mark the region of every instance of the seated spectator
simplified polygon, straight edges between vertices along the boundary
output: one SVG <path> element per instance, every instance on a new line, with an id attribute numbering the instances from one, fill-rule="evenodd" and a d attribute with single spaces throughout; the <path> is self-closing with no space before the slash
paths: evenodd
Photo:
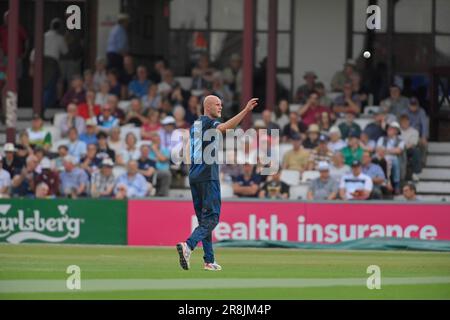
<path id="1" fill-rule="evenodd" d="M 395 194 L 398 195 L 400 192 L 401 166 L 401 158 L 405 148 L 404 142 L 399 136 L 401 130 L 400 126 L 397 122 L 393 122 L 389 124 L 387 131 L 387 136 L 380 138 L 377 143 L 377 146 L 383 146 L 386 150 L 386 158 L 390 165 L 391 169 L 390 176 L 391 181 L 392 179 Z"/>
<path id="2" fill-rule="evenodd" d="M 101 107 L 101 113 L 97 118 L 97 123 L 99 130 L 103 131 L 108 132 L 114 127 L 118 127 L 119 125 L 119 121 L 116 117 L 112 115 L 112 109 L 110 105 L 107 104 Z"/>
<path id="3" fill-rule="evenodd" d="M 385 156 L 386 154 L 386 148 L 382 146 L 377 146 L 375 152 L 375 153 L 372 158 L 372 163 L 379 165 L 382 169 L 386 177 L 388 177 L 388 164 Z M 390 187 L 391 185 L 389 179 L 387 182 L 387 186 Z"/>
<path id="4" fill-rule="evenodd" d="M 81 134 L 80 135 L 79 139 L 88 145 L 89 144 L 96 144 L 97 142 L 97 132 L 98 130 L 96 124 L 96 118 L 89 118 L 86 122 L 86 131 Z"/>
<path id="5" fill-rule="evenodd" d="M 175 119 L 171 116 L 166 116 L 166 117 L 162 119 L 161 123 L 162 127 L 159 131 L 161 146 L 170 150 L 172 148 L 176 146 L 176 142 L 171 140 L 172 134 L 176 127 L 176 123 Z"/>
<path id="6" fill-rule="evenodd" d="M 95 71 L 93 77 L 94 91 L 99 91 L 101 86 L 107 79 L 106 64 L 106 60 L 102 57 L 98 57 L 96 60 L 95 67 Z"/>
<path id="7" fill-rule="evenodd" d="M 306 170 L 309 162 L 310 154 L 307 150 L 303 149 L 302 142 L 300 135 L 295 135 L 292 140 L 293 149 L 289 151 L 284 155 L 282 163 L 282 168 L 289 170 L 297 170 L 301 173 Z"/>
<path id="8" fill-rule="evenodd" d="M 137 127 L 141 127 L 142 125 L 146 120 L 142 113 L 142 107 L 141 102 L 139 99 L 135 98 L 131 100 L 131 101 L 129 110 L 125 118 L 125 124 L 133 124 Z"/>
<path id="9" fill-rule="evenodd" d="M 117 199 L 120 199 L 146 197 L 149 192 L 149 185 L 144 176 L 139 173 L 138 164 L 136 160 L 130 160 L 127 165 L 127 172 L 123 174 L 117 178 L 116 186 L 114 192 Z"/>
<path id="10" fill-rule="evenodd" d="M 151 84 L 149 79 L 148 81 L 148 77 L 147 68 L 142 65 L 137 68 L 137 77 L 129 83 L 128 88 L 128 96 L 131 98 L 136 98 L 140 99 L 147 94 L 150 84 Z"/>
<path id="11" fill-rule="evenodd" d="M 194 95 L 191 95 L 188 100 L 188 104 L 186 112 L 186 121 L 191 125 L 202 115 L 201 111 L 201 107 L 199 97 Z"/>
<path id="12" fill-rule="evenodd" d="M 158 92 L 158 85 L 156 84 L 151 84 L 149 87 L 147 94 L 142 97 L 142 103 L 144 110 L 144 112 L 147 112 L 152 109 L 159 109 L 161 106 L 162 99 L 160 94 Z"/>
<path id="13" fill-rule="evenodd" d="M 349 138 L 348 141 L 348 146 L 343 149 L 341 151 L 344 157 L 344 161 L 346 165 L 351 165 L 355 160 L 360 161 L 362 160 L 362 155 L 364 151 L 360 145 L 359 136 L 358 134 L 354 133 L 352 133 Z"/>
<path id="14" fill-rule="evenodd" d="M 349 112 L 345 114 L 345 122 L 343 122 L 338 126 L 341 132 L 341 136 L 343 140 L 346 140 L 349 136 L 350 132 L 352 132 L 359 137 L 361 134 L 361 128 L 358 124 L 354 122 L 355 118 L 355 114 L 353 112 Z"/>
<path id="15" fill-rule="evenodd" d="M 151 134 L 154 132 L 158 132 L 161 128 L 160 118 L 160 114 L 158 110 L 156 110 L 151 109 L 148 113 L 147 118 L 146 120 L 141 128 L 141 138 L 144 140 L 150 140 L 151 138 Z"/>
<path id="16" fill-rule="evenodd" d="M 134 160 L 138 160 L 140 154 L 139 150 L 137 146 L 137 139 L 135 135 L 131 132 L 129 132 L 125 137 L 125 148 L 119 152 L 116 156 L 116 164 L 124 166 L 126 166 L 129 161 Z"/>
<path id="17" fill-rule="evenodd" d="M 189 129 L 190 127 L 189 123 L 185 121 L 185 110 L 183 106 L 179 105 L 174 108 L 173 115 L 175 122 L 176 129 Z"/>
<path id="18" fill-rule="evenodd" d="M 69 130 L 72 128 L 76 128 L 78 133 L 81 134 L 86 130 L 85 122 L 83 118 L 79 116 L 78 115 L 78 109 L 77 105 L 73 103 L 69 103 L 67 106 L 67 112 L 64 116 L 63 114 L 59 127 L 61 133 L 61 137 L 66 138 L 68 137 Z"/>
<path id="19" fill-rule="evenodd" d="M 192 78 L 192 85 L 191 90 L 200 90 L 207 89 L 211 88 L 212 76 L 215 70 L 210 67 L 209 58 L 208 54 L 202 54 L 199 59 L 196 66 L 192 70 L 191 74 Z"/>
<path id="20" fill-rule="evenodd" d="M 319 116 L 319 119 L 317 124 L 319 125 L 320 130 L 323 134 L 327 134 L 331 128 L 332 126 L 332 121 L 330 113 L 326 112 L 322 112 Z"/>
<path id="21" fill-rule="evenodd" d="M 44 129 L 44 124 L 42 119 L 40 115 L 34 113 L 31 124 L 31 128 L 27 128 L 26 131 L 29 138 L 29 142 L 32 147 L 39 146 L 43 147 L 45 150 L 49 150 L 51 146 L 52 142 L 52 138 L 51 133 Z"/>
<path id="22" fill-rule="evenodd" d="M 333 100 L 327 96 L 324 84 L 322 82 L 318 82 L 317 84 L 316 82 L 315 88 L 314 90 L 318 93 L 319 97 L 319 101 L 318 104 L 325 107 L 330 108 L 333 106 Z"/>
<path id="23" fill-rule="evenodd" d="M 149 158 L 156 162 L 157 175 L 156 196 L 164 197 L 168 196 L 170 187 L 172 180 L 172 175 L 170 169 L 170 149 L 163 147 L 161 144 L 160 136 L 158 132 L 153 132 L 151 135 L 151 148 Z"/>
<path id="24" fill-rule="evenodd" d="M 97 171 L 101 164 L 102 161 L 103 160 L 97 157 L 97 153 L 98 149 L 96 144 L 89 144 L 87 147 L 87 151 L 85 156 L 80 160 L 80 168 L 84 169 L 90 178 L 93 173 Z"/>
<path id="25" fill-rule="evenodd" d="M 331 126 L 329 133 L 329 137 L 330 141 L 328 143 L 328 148 L 334 153 L 340 151 L 348 145 L 341 139 L 341 132 L 339 128 L 335 126 L 333 126 L 332 128 Z"/>
<path id="26" fill-rule="evenodd" d="M 360 103 L 360 107 L 364 107 L 367 105 L 368 101 L 368 91 L 366 87 L 361 84 L 361 77 L 359 74 L 355 73 L 355 74 L 351 76 L 351 80 L 353 93 L 357 95 L 358 99 L 357 99 Z"/>
<path id="27" fill-rule="evenodd" d="M 403 187 L 403 196 L 404 200 L 409 201 L 418 201 L 420 200 L 418 196 L 417 198 L 416 191 L 416 187 L 413 183 L 409 182 Z"/>
<path id="28" fill-rule="evenodd" d="M 12 143 L 6 143 L 4 146 L 3 150 L 4 152 L 4 156 L 2 160 L 2 165 L 1 167 L 9 173 L 11 177 L 14 177 L 14 175 L 20 172 L 25 165 L 25 161 L 16 154 L 16 149 Z"/>
<path id="29" fill-rule="evenodd" d="M 333 111 L 337 114 L 343 115 L 349 112 L 352 112 L 358 115 L 361 111 L 361 103 L 357 94 L 353 93 L 353 87 L 351 82 L 345 84 L 343 90 L 343 94 L 337 97 L 334 102 Z"/>
<path id="30" fill-rule="evenodd" d="M 288 100 L 284 99 L 281 99 L 275 108 L 275 111 L 273 115 L 272 121 L 276 123 L 277 124 L 279 128 L 284 128 L 289 122 L 289 112 L 290 114 L 289 108 L 289 104 Z"/>
<path id="31" fill-rule="evenodd" d="M 361 163 L 357 160 L 352 162 L 352 166 L 351 173 L 342 176 L 339 187 L 339 195 L 342 200 L 368 200 L 372 192 L 373 186 L 372 179 L 368 176 L 362 173 Z"/>
<path id="32" fill-rule="evenodd" d="M 376 142 L 372 140 L 370 140 L 368 135 L 364 132 L 362 132 L 360 136 L 360 144 L 361 148 L 365 151 L 368 151 L 371 155 L 375 150 L 376 146 Z"/>
<path id="33" fill-rule="evenodd" d="M 12 180 L 12 196 L 29 197 L 34 194 L 35 186 L 35 180 L 38 174 L 36 171 L 39 163 L 37 157 L 33 155 L 29 155 L 26 160 L 26 164 L 19 173 L 15 174 Z"/>
<path id="34" fill-rule="evenodd" d="M 380 137 L 385 135 L 385 130 L 387 123 L 386 119 L 386 115 L 382 112 L 377 112 L 379 113 L 374 114 L 373 119 L 374 117 L 374 121 L 370 123 L 365 127 L 364 131 L 368 136 L 370 140 L 377 141 Z"/>
<path id="35" fill-rule="evenodd" d="M 409 102 L 408 98 L 401 95 L 401 90 L 399 86 L 395 84 L 392 84 L 389 89 L 389 93 L 390 93 L 389 97 L 382 101 L 381 101 L 380 105 L 383 109 L 385 113 L 392 114 L 398 119 L 401 114 L 405 112 L 408 108 Z"/>
<path id="36" fill-rule="evenodd" d="M 12 186 L 11 179 L 11 175 L 7 170 L 3 169 L 3 159 L 1 155 L 0 156 L 0 199 L 6 198 L 10 198 L 11 186 Z"/>
<path id="37" fill-rule="evenodd" d="M 212 94 L 220 98 L 222 102 L 222 117 L 226 119 L 230 118 L 234 115 L 233 112 L 233 93 L 224 82 L 222 76 L 221 72 L 214 72 L 212 79 L 212 83 L 211 94 Z"/>
<path id="38" fill-rule="evenodd" d="M 172 105 L 180 105 L 184 106 L 185 104 L 185 102 L 189 96 L 189 93 L 186 91 L 182 89 L 181 85 L 177 84 L 173 89 L 169 97 L 169 99 Z"/>
<path id="39" fill-rule="evenodd" d="M 45 195 L 56 197 L 59 193 L 59 187 L 60 181 L 58 173 L 52 170 L 51 161 L 47 158 L 43 158 L 40 163 L 41 172 L 36 176 L 35 180 L 35 184 L 38 185 L 44 182 L 48 187 L 47 194 Z"/>
<path id="40" fill-rule="evenodd" d="M 400 138 L 404 141 L 406 150 L 407 159 L 407 163 L 411 165 L 412 169 L 412 179 L 415 181 L 419 181 L 419 177 L 418 174 L 420 174 L 422 170 L 421 161 L 421 154 L 420 150 L 418 146 L 419 140 L 419 132 L 414 128 L 410 126 L 410 121 L 408 115 L 404 114 L 400 116 L 400 123 L 401 131 Z"/>
<path id="41" fill-rule="evenodd" d="M 301 117 L 304 124 L 308 126 L 312 124 L 316 124 L 320 121 L 321 113 L 328 113 L 331 111 L 326 107 L 319 105 L 319 94 L 314 90 L 307 99 L 306 103 L 299 109 L 299 114 Z"/>
<path id="42" fill-rule="evenodd" d="M 383 190 L 386 184 L 386 177 L 382 169 L 378 164 L 372 163 L 371 153 L 364 151 L 362 159 L 362 172 L 368 176 L 372 179 L 373 187 L 372 192 L 370 198 L 373 199 L 383 199 Z"/>
<path id="43" fill-rule="evenodd" d="M 421 157 L 422 163 L 425 163 L 427 150 L 428 141 L 429 133 L 429 122 L 424 109 L 419 106 L 419 101 L 415 98 L 411 98 L 410 101 L 409 106 L 404 113 L 409 117 L 411 127 L 412 127 L 419 131 L 420 138 L 418 145 L 421 151 Z"/>
<path id="44" fill-rule="evenodd" d="M 87 145 L 83 141 L 79 140 L 78 133 L 76 129 L 72 127 L 69 131 L 69 143 L 67 144 L 69 155 L 73 157 L 78 161 L 86 154 L 87 150 Z"/>
<path id="45" fill-rule="evenodd" d="M 106 104 L 107 103 L 107 99 L 110 94 L 109 92 L 110 90 L 110 86 L 108 81 L 104 82 L 100 85 L 100 90 L 96 93 L 95 100 L 95 105 L 99 105 L 100 107 Z"/>
<path id="46" fill-rule="evenodd" d="M 331 84 L 331 89 L 335 92 L 342 92 L 344 89 L 344 85 L 347 83 L 351 82 L 352 78 L 353 75 L 358 73 L 355 69 L 356 68 L 356 64 L 354 60 L 348 60 L 344 65 L 344 69 L 341 71 L 336 72 L 332 79 Z"/>
<path id="47" fill-rule="evenodd" d="M 297 112 L 294 111 L 289 113 L 289 123 L 284 126 L 282 134 L 282 138 L 283 142 L 287 142 L 293 140 L 293 137 L 298 135 L 300 136 L 306 132 L 307 131 L 307 127 L 299 118 L 299 116 Z"/>
<path id="48" fill-rule="evenodd" d="M 243 174 L 238 176 L 233 183 L 232 187 L 235 195 L 239 197 L 257 197 L 259 190 L 259 185 L 261 181 L 260 176 L 254 173 L 254 165 L 247 163 L 243 165 Z"/>
<path id="49" fill-rule="evenodd" d="M 330 174 L 330 168 L 328 162 L 322 161 L 317 165 L 317 169 L 320 173 L 319 177 L 311 181 L 309 187 L 307 194 L 307 200 L 334 200 L 337 198 L 338 190 L 338 183 Z"/>
<path id="50" fill-rule="evenodd" d="M 134 60 L 132 56 L 128 54 L 126 55 L 125 55 L 123 59 L 123 63 L 124 67 L 122 72 L 119 76 L 119 81 L 121 85 L 122 89 L 122 93 L 121 97 L 126 98 L 129 96 L 128 93 L 128 89 L 129 85 L 132 81 L 136 79 L 136 70 Z"/>
<path id="51" fill-rule="evenodd" d="M 317 147 L 319 143 L 320 131 L 320 127 L 316 124 L 311 124 L 308 128 L 307 134 L 307 138 L 305 139 L 303 143 L 303 147 L 306 149 L 313 149 Z"/>
<path id="52" fill-rule="evenodd" d="M 121 152 L 122 152 L 125 147 L 125 143 L 122 141 L 120 131 L 121 133 L 121 131 L 120 127 L 116 126 L 110 130 L 110 134 L 108 140 L 108 145 L 115 153 L 116 157 Z M 114 160 L 117 161 L 117 160 L 118 159 Z"/>
<path id="53" fill-rule="evenodd" d="M 91 188 L 90 193 L 92 198 L 109 198 L 113 196 L 113 192 L 115 185 L 115 177 L 113 171 L 114 164 L 112 160 L 108 158 L 104 158 L 101 163 L 100 169 L 92 174 L 91 179 Z"/>
<path id="54" fill-rule="evenodd" d="M 84 88 L 84 85 L 82 77 L 80 75 L 76 75 L 72 78 L 70 87 L 68 91 L 66 92 L 61 101 L 61 104 L 65 109 L 70 103 L 74 103 L 76 105 L 83 103 L 86 101 L 86 92 Z"/>
<path id="55" fill-rule="evenodd" d="M 156 171 L 156 162 L 153 160 L 149 158 L 150 150 L 150 144 L 142 144 L 140 148 L 140 156 L 138 160 L 137 159 L 139 171 L 146 179 L 149 183 L 152 183 L 152 180 L 154 175 Z"/>
<path id="56" fill-rule="evenodd" d="M 76 199 L 76 198 L 86 196 L 89 189 L 89 179 L 87 173 L 82 169 L 76 166 L 78 162 L 76 158 L 70 155 L 65 157 L 63 163 L 64 167 L 64 171 L 60 172 L 60 194 L 65 197 Z"/>
<path id="57" fill-rule="evenodd" d="M 273 175 L 272 174 L 271 180 L 265 183 L 261 189 L 259 193 L 259 198 L 274 199 L 289 199 L 289 186 L 281 180 L 281 170 L 280 170 Z"/>
<path id="58" fill-rule="evenodd" d="M 125 119 L 126 115 L 124 111 L 120 108 L 119 107 L 119 99 L 117 96 L 113 95 L 109 95 L 107 99 L 107 106 L 108 104 L 111 108 L 111 114 L 119 120 L 121 126 L 122 124 L 123 126 Z"/>
<path id="59" fill-rule="evenodd" d="M 43 182 L 37 184 L 34 197 L 37 199 L 45 199 L 54 198 L 54 195 L 53 198 L 50 194 L 50 189 L 47 183 Z"/>
<path id="60" fill-rule="evenodd" d="M 106 158 L 110 158 L 114 163 L 115 159 L 115 151 L 110 148 L 108 144 L 108 136 L 107 134 L 103 132 L 99 132 L 97 135 L 97 142 L 98 146 L 97 153 L 96 157 L 102 160 Z"/>
<path id="61" fill-rule="evenodd" d="M 90 90 L 95 90 L 94 86 L 93 75 L 93 74 L 92 70 L 88 69 L 86 69 L 83 73 L 83 87 L 85 91 Z"/>
<path id="62" fill-rule="evenodd" d="M 297 90 L 295 95 L 294 102 L 301 104 L 305 104 L 309 98 L 312 92 L 314 92 L 316 83 L 317 76 L 313 71 L 309 71 L 304 73 L 303 79 L 305 80 L 305 84 L 301 85 Z"/>
<path id="63" fill-rule="evenodd" d="M 40 163 L 42 159 L 46 156 L 46 154 L 45 150 L 41 147 L 36 147 L 34 150 L 34 157 L 35 155 L 39 163 Z M 37 166 L 39 167 L 35 170 L 39 173 L 41 169 L 40 165 Z"/>
<path id="64" fill-rule="evenodd" d="M 157 83 L 161 82 L 162 78 L 162 72 L 167 69 L 167 65 L 165 60 L 162 58 L 158 58 L 154 63 L 153 68 L 154 69 L 150 71 L 149 77 L 153 83 Z"/>
<path id="65" fill-rule="evenodd" d="M 52 166 L 54 170 L 60 172 L 64 170 L 64 158 L 68 155 L 69 155 L 68 147 L 65 145 L 60 145 L 57 150 L 57 157 L 53 159 L 53 166 Z"/>
<path id="66" fill-rule="evenodd" d="M 318 146 L 311 151 L 310 160 L 310 164 L 309 170 L 313 170 L 318 166 L 319 162 L 322 162 L 331 163 L 333 155 L 333 153 L 328 147 L 328 137 L 324 134 L 320 135 L 319 142 Z"/>
<path id="67" fill-rule="evenodd" d="M 96 104 L 96 94 L 94 90 L 87 90 L 86 93 L 86 102 L 78 105 L 78 111 L 77 115 L 81 117 L 85 120 L 89 119 L 90 118 L 95 118 L 100 114 L 101 110 L 100 104 Z"/>
<path id="68" fill-rule="evenodd" d="M 28 132 L 28 129 L 24 129 L 26 130 L 21 131 L 19 135 L 19 142 L 16 146 L 16 156 L 18 160 L 22 162 L 23 166 L 24 165 L 28 156 L 33 154 L 33 150 L 34 146 L 31 144 Z"/>
<path id="69" fill-rule="evenodd" d="M 229 66 L 223 70 L 223 74 L 224 82 L 237 97 L 242 90 L 242 60 L 239 54 L 233 53 L 230 58 Z"/>
<path id="70" fill-rule="evenodd" d="M 179 86 L 178 82 L 174 79 L 172 70 L 168 69 L 166 69 L 161 72 L 162 80 L 158 85 L 158 92 L 161 96 L 165 98 L 169 98 L 171 94 L 171 93 L 175 88 Z"/>
<path id="71" fill-rule="evenodd" d="M 340 178 L 344 175 L 350 173 L 351 169 L 350 166 L 346 165 L 344 161 L 344 157 L 342 153 L 342 152 L 339 151 L 333 154 L 332 163 L 330 166 L 330 175 L 338 181 L 340 181 Z"/>
<path id="72" fill-rule="evenodd" d="M 277 130 L 281 129 L 280 128 L 276 123 L 272 121 L 273 115 L 272 111 L 267 109 L 262 112 L 262 120 L 264 121 L 265 127 L 268 131 L 267 132 L 270 137 L 271 135 L 271 130 L 275 129 Z"/>
<path id="73" fill-rule="evenodd" d="M 114 95 L 119 98 L 124 98 L 122 97 L 122 93 L 121 86 L 119 80 L 119 74 L 117 70 L 113 69 L 112 69 L 107 72 L 107 78 L 109 86 L 109 92 L 107 92 L 111 95 Z"/>

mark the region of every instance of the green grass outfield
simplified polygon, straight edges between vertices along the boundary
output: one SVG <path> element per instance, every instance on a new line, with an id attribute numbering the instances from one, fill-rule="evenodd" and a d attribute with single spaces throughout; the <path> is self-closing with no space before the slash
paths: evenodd
<path id="1" fill-rule="evenodd" d="M 216 257 L 224 270 L 220 272 L 207 272 L 202 269 L 202 249 L 194 251 L 189 272 L 180 269 L 175 248 L 158 248 L 106 246 L 52 245 L 29 244 L 25 245 L 11 245 L 1 244 L 0 249 L 0 299 L 284 299 L 450 299 L 450 253 L 399 251 L 334 251 L 283 249 L 216 248 Z M 81 291 L 66 290 L 66 270 L 69 265 L 78 265 L 81 269 Z M 381 269 L 381 290 L 369 290 L 366 286 L 367 275 L 366 270 L 369 265 L 378 265 Z"/>

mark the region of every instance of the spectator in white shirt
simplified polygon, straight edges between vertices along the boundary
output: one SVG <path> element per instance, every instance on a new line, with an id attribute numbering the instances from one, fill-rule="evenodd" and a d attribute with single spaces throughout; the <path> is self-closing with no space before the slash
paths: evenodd
<path id="1" fill-rule="evenodd" d="M 83 118 L 79 116 L 78 115 L 78 109 L 77 105 L 73 103 L 69 103 L 67 107 L 67 113 L 63 116 L 59 125 L 59 128 L 61 133 L 61 137 L 65 138 L 68 136 L 70 128 L 76 128 L 78 133 L 81 134 L 85 132 L 86 128 L 85 122 Z"/>
<path id="2" fill-rule="evenodd" d="M 344 200 L 367 200 L 370 196 L 373 188 L 373 184 L 372 179 L 368 176 L 362 173 L 362 169 L 360 161 L 356 160 L 352 162 L 352 172 L 343 176 L 340 181 L 339 192 L 340 198 Z"/>
<path id="3" fill-rule="evenodd" d="M 419 181 L 418 173 L 419 175 L 422 170 L 421 152 L 419 146 L 418 147 L 420 136 L 418 130 L 410 126 L 410 120 L 407 114 L 403 114 L 400 118 L 400 123 L 401 131 L 400 138 L 404 141 L 406 150 L 408 164 L 411 164 L 412 170 L 412 179 L 415 181 Z"/>
<path id="4" fill-rule="evenodd" d="M 60 32 L 62 26 L 62 22 L 59 18 L 55 18 L 51 21 L 50 30 L 44 34 L 44 56 L 52 58 L 59 62 L 61 55 L 68 53 L 68 48 L 64 38 Z"/>
<path id="5" fill-rule="evenodd" d="M 3 163 L 3 159 L 0 155 L 0 198 L 9 198 L 10 191 L 11 185 L 11 177 L 10 173 L 2 168 Z"/>
<path id="6" fill-rule="evenodd" d="M 335 126 L 334 126 L 330 128 L 329 135 L 330 140 L 328 143 L 328 148 L 334 153 L 340 151 L 348 145 L 341 139 L 341 132 L 339 128 Z"/>

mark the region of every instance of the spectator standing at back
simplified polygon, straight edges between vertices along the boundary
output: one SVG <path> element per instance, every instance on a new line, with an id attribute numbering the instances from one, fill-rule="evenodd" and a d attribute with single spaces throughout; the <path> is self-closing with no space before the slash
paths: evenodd
<path id="1" fill-rule="evenodd" d="M 123 68 L 123 58 L 129 49 L 128 44 L 128 39 L 127 30 L 129 23 L 129 16 L 122 13 L 118 15 L 117 22 L 111 30 L 108 38 L 107 47 L 108 69 L 114 68 L 122 72 Z"/>
<path id="2" fill-rule="evenodd" d="M 339 195 L 342 200 L 366 200 L 370 197 L 373 187 L 372 179 L 368 176 L 362 173 L 361 162 L 357 160 L 352 162 L 351 168 L 351 173 L 345 175 L 341 177 L 339 188 Z"/>

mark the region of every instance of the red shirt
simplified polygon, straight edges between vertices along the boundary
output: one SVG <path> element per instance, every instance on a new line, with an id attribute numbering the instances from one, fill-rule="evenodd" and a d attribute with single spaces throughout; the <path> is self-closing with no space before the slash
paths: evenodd
<path id="1" fill-rule="evenodd" d="M 330 109 L 326 107 L 322 106 L 317 106 L 314 108 L 311 107 L 303 114 L 302 119 L 303 123 L 308 126 L 311 124 L 316 123 L 320 120 L 320 117 L 323 112 L 330 113 Z"/>
<path id="2" fill-rule="evenodd" d="M 2 50 L 7 57 L 8 54 L 8 27 L 4 25 L 0 25 L 0 46 Z M 25 29 L 21 26 L 19 24 L 18 37 L 18 52 L 19 56 L 23 55 L 24 53 L 25 47 L 25 43 L 27 39 L 27 35 Z"/>
<path id="3" fill-rule="evenodd" d="M 90 118 L 89 113 L 89 108 L 86 102 L 78 105 L 78 115 L 86 120 L 89 118 Z M 100 114 L 101 110 L 100 106 L 98 105 L 94 105 L 93 110 L 93 111 L 96 117 L 97 116 Z"/>

